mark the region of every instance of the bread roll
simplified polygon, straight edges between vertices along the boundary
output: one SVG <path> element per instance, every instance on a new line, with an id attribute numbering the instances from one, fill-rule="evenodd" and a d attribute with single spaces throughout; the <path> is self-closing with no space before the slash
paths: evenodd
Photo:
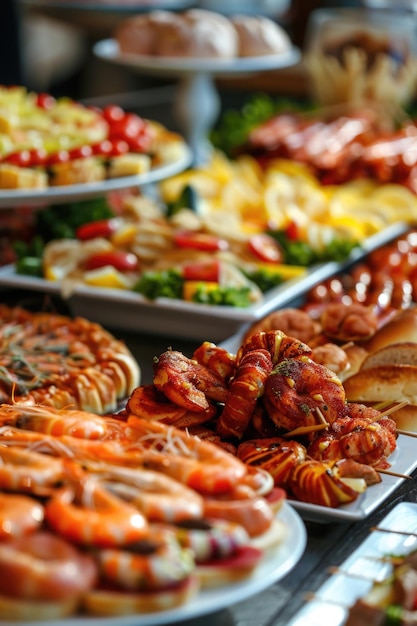
<path id="1" fill-rule="evenodd" d="M 417 343 L 411 342 L 398 342 L 385 346 L 374 352 L 367 355 L 362 362 L 360 369 L 365 370 L 384 365 L 410 365 L 417 366 Z"/>
<path id="2" fill-rule="evenodd" d="M 347 400 L 351 402 L 377 403 L 380 402 L 399 402 L 406 401 L 411 404 L 417 404 L 417 365 L 381 365 L 362 370 L 344 380 L 343 384 L 345 391 Z"/>
<path id="3" fill-rule="evenodd" d="M 286 52 L 291 48 L 291 42 L 286 32 L 274 21 L 264 16 L 238 15 L 234 15 L 231 19 L 238 36 L 238 56 L 243 57 L 248 57 L 278 54 Z"/>
<path id="4" fill-rule="evenodd" d="M 372 353 L 384 347 L 394 343 L 403 342 L 417 342 L 417 308 L 412 308 L 401 311 L 393 319 L 379 329 L 365 345 L 368 351 Z"/>

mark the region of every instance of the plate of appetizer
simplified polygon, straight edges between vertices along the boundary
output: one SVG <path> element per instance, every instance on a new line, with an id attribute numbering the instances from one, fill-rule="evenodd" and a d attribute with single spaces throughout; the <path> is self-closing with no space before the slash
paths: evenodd
<path id="1" fill-rule="evenodd" d="M 403 598 L 397 597 L 393 587 L 395 579 L 398 591 L 402 588 L 402 579 L 415 572 L 414 562 L 416 549 L 417 507 L 415 503 L 405 502 L 399 504 L 388 514 L 332 576 L 321 586 L 313 597 L 290 622 L 288 626 L 303 626 L 307 623 L 313 626 L 321 626 L 324 613 L 327 626 L 342 626 L 346 624 L 369 623 L 374 619 L 382 623 L 392 615 L 393 623 L 400 623 L 402 614 L 414 620 L 415 610 L 413 603 L 406 605 Z M 406 597 L 414 599 L 415 593 L 409 593 Z"/>
<path id="2" fill-rule="evenodd" d="M 171 426 L 120 413 L 103 417 L 81 410 L 15 403 L 0 405 L 3 426 L 0 434 L 3 465 L 22 478 L 19 488 L 1 493 L 5 541 L 0 541 L 0 559 L 3 575 L 0 586 L 1 625 L 11 620 L 40 625 L 68 626 L 98 624 L 120 626 L 170 624 L 217 611 L 258 593 L 286 575 L 302 556 L 306 543 L 306 530 L 300 517 L 286 501 L 286 492 L 275 488 L 271 477 L 264 471 L 253 471 L 227 451 Z M 40 466 L 50 469 L 47 474 L 37 471 Z M 21 516 L 22 506 L 29 515 Z M 42 502 L 37 498 L 42 489 Z"/>
<path id="3" fill-rule="evenodd" d="M 108 105 L 102 109 L 89 107 L 68 98 L 55 98 L 48 94 L 41 94 L 27 91 L 24 87 L 0 87 L 0 100 L 2 108 L 2 120 L 5 130 L 0 153 L 0 208 L 40 204 L 48 204 L 101 195 L 111 191 L 144 185 L 181 172 L 191 164 L 191 153 L 182 137 L 176 133 L 171 132 L 162 125 L 125 110 L 116 105 Z"/>

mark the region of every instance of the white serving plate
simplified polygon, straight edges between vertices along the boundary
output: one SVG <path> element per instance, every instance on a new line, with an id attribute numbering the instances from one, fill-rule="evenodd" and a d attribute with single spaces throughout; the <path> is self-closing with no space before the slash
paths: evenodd
<path id="1" fill-rule="evenodd" d="M 285 576 L 298 563 L 304 552 L 306 544 L 306 529 L 300 517 L 288 503 L 284 503 L 277 515 L 278 519 L 284 523 L 287 529 L 287 536 L 281 543 L 267 552 L 264 558 L 251 576 L 244 580 L 234 584 L 223 586 L 217 589 L 203 590 L 193 599 L 184 606 L 171 610 L 155 613 L 104 618 L 82 616 L 78 617 L 48 621 L 40 621 L 30 620 L 30 626 L 159 626 L 183 622 L 190 619 L 216 612 L 238 602 L 245 600 L 267 588 Z M 16 622 L 11 622 L 0 620 L 0 626 L 16 626 Z M 19 622 L 28 626 L 29 622 Z"/>
<path id="2" fill-rule="evenodd" d="M 174 161 L 169 161 L 153 168 L 148 172 L 137 175 L 114 178 L 96 182 L 50 187 L 42 189 L 17 189 L 10 190 L 0 189 L 0 209 L 7 209 L 15 207 L 38 206 L 46 206 L 54 204 L 62 204 L 105 195 L 110 192 L 125 189 L 141 187 L 176 175 L 189 167 L 192 161 L 192 155 L 188 146 L 184 143 L 181 156 Z"/>
<path id="3" fill-rule="evenodd" d="M 144 71 L 161 74 L 185 74 L 206 73 L 214 75 L 232 75 L 279 69 L 291 66 L 297 63 L 301 59 L 300 49 L 293 47 L 285 52 L 278 54 L 265 55 L 254 57 L 241 57 L 229 59 L 217 58 L 173 57 L 161 57 L 121 53 L 117 41 L 113 39 L 105 39 L 96 43 L 93 47 L 94 54 L 103 60 Z"/>
<path id="4" fill-rule="evenodd" d="M 156 335 L 160 335 L 217 342 L 232 337 L 231 343 L 239 341 L 236 333 L 249 323 L 253 323 L 272 311 L 284 307 L 302 295 L 313 285 L 328 278 L 360 259 L 373 250 L 404 233 L 408 228 L 407 224 L 398 223 L 367 239 L 360 248 L 355 249 L 344 263 L 331 262 L 311 268 L 306 275 L 290 280 L 266 293 L 262 301 L 246 308 L 204 305 L 178 300 L 162 298 L 151 301 L 136 293 L 118 289 L 96 288 L 81 284 L 75 287 L 71 296 L 66 300 L 72 314 L 82 316 L 112 329 L 129 330 L 137 332 L 149 332 Z M 61 295 L 61 283 L 33 277 L 17 274 L 13 263 L 0 268 L 0 287 L 17 288 L 46 293 Z"/>
<path id="5" fill-rule="evenodd" d="M 341 626 L 345 623 L 348 613 L 348 607 L 352 606 L 354 602 L 368 592 L 372 585 L 372 580 L 382 580 L 389 572 L 389 566 L 378 559 L 389 554 L 405 554 L 417 550 L 417 536 L 410 536 L 392 533 L 373 531 L 341 566 L 342 571 L 353 575 L 335 574 L 319 588 L 315 595 L 315 599 L 307 603 L 286 626 Z M 397 505 L 378 525 L 384 529 L 417 533 L 417 504 L 404 502 Z"/>

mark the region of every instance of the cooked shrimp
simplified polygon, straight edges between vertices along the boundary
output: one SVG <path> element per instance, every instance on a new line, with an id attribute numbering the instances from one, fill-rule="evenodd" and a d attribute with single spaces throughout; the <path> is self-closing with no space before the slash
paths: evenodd
<path id="1" fill-rule="evenodd" d="M 101 417 L 86 411 L 68 409 L 64 410 L 38 405 L 32 406 L 15 404 L 7 408 L 6 413 L 15 415 L 14 424 L 19 428 L 48 434 L 59 437 L 64 434 L 83 439 L 99 440 L 121 436 L 123 432 L 123 425 L 120 421 L 107 417 Z M 4 410 L 0 405 L 0 410 L 3 414 Z"/>
<path id="2" fill-rule="evenodd" d="M 249 535 L 244 527 L 237 523 L 218 519 L 210 519 L 204 518 L 199 520 L 195 520 L 191 522 L 175 524 L 174 531 L 180 544 L 191 551 L 195 559 L 196 563 L 203 563 L 215 558 L 225 558 L 235 553 L 238 548 L 249 543 L 250 539 Z"/>
<path id="3" fill-rule="evenodd" d="M 315 459 L 326 461 L 347 458 L 370 466 L 383 468 L 389 466 L 387 459 L 396 448 L 396 429 L 395 422 L 389 418 L 385 417 L 379 420 L 379 411 L 365 405 L 348 403 L 348 414 L 335 420 L 330 426 L 326 433 L 316 436 L 308 447 L 308 454 Z"/>
<path id="4" fill-rule="evenodd" d="M 342 303 L 336 302 L 327 304 L 322 314 L 321 319 L 323 331 L 329 338 L 345 342 L 369 339 L 376 331 L 378 327 L 378 318 L 373 307 L 363 305 L 359 303 L 354 303 L 350 305 L 346 305 Z"/>
<path id="5" fill-rule="evenodd" d="M 217 411 L 215 405 L 209 405 L 207 409 L 202 410 L 198 412 L 181 407 L 167 399 L 165 395 L 151 384 L 138 387 L 133 391 L 128 400 L 125 409 L 125 414 L 134 414 L 141 418 L 160 421 L 166 424 L 181 428 L 185 428 L 205 423 L 210 420 L 216 415 Z"/>
<path id="6" fill-rule="evenodd" d="M 223 380 L 211 372 L 208 368 L 189 358 L 177 351 L 168 350 L 155 360 L 153 381 L 156 387 L 161 391 L 174 403 L 191 411 L 200 412 L 207 409 L 210 405 L 208 398 L 223 403 L 226 399 L 229 392 Z"/>
<path id="7" fill-rule="evenodd" d="M 44 509 L 42 505 L 35 500 L 25 495 L 0 493 L 0 540 L 9 539 L 13 537 L 17 537 L 34 531 L 38 529 L 42 523 L 44 518 Z"/>
<path id="8" fill-rule="evenodd" d="M 29 492 L 35 492 L 39 487 L 52 486 L 57 484 L 62 480 L 63 474 L 63 467 L 61 459 L 51 458 L 45 455 L 29 449 L 24 449 L 6 446 L 0 446 L 0 488 L 7 490 Z"/>
<path id="9" fill-rule="evenodd" d="M 216 498 L 209 496 L 204 499 L 204 517 L 209 518 L 227 520 L 238 524 L 245 528 L 249 536 L 253 537 L 261 535 L 269 529 L 274 518 L 274 514 L 269 504 L 265 498 L 261 496 L 249 498 L 230 499 L 230 494 L 226 497 L 222 498 Z"/>
<path id="10" fill-rule="evenodd" d="M 120 588 L 132 591 L 144 590 L 153 591 L 166 588 L 179 583 L 189 577 L 195 569 L 195 564 L 193 553 L 186 546 L 182 546 L 176 538 L 175 531 L 170 528 L 166 529 L 153 530 L 148 538 L 136 542 L 122 549 L 108 548 L 99 550 L 96 556 L 102 578 L 107 582 L 117 584 Z"/>
<path id="11" fill-rule="evenodd" d="M 236 357 L 226 350 L 209 341 L 204 341 L 194 352 L 192 358 L 218 376 L 227 383 L 231 379 L 234 374 L 236 366 Z"/>
<path id="12" fill-rule="evenodd" d="M 234 377 L 229 387 L 230 392 L 222 412 L 216 423 L 216 429 L 219 435 L 226 438 L 233 436 L 241 439 L 250 421 L 258 399 L 263 395 L 265 382 L 272 369 L 272 358 L 267 350 L 259 349 L 246 352 L 241 358 Z"/>
<path id="13" fill-rule="evenodd" d="M 277 330 L 273 331 L 261 332 L 250 336 L 247 340 L 243 342 L 238 351 L 236 359 L 238 365 L 244 354 L 251 351 L 261 349 L 265 350 L 270 354 L 273 365 L 284 359 L 302 356 L 310 356 L 312 351 L 308 345 L 296 338 L 286 335 L 281 331 Z"/>
<path id="14" fill-rule="evenodd" d="M 266 381 L 263 401 L 272 420 L 282 429 L 291 430 L 303 426 L 318 424 L 317 409 L 322 413 L 328 423 L 332 423 L 338 416 L 346 414 L 346 401 L 344 389 L 341 380 L 329 369 L 316 363 L 306 356 L 302 357 L 283 360 L 276 366 Z"/>
<path id="15" fill-rule="evenodd" d="M 62 538 L 45 531 L 39 531 L 0 543 L 0 595 L 10 598 L 17 598 L 23 601 L 30 600 L 38 602 L 44 600 L 49 602 L 73 599 L 75 603 L 75 609 L 83 593 L 92 588 L 97 580 L 97 568 L 92 557 L 82 553 L 75 547 Z M 36 615 L 32 615 L 32 619 L 36 619 Z"/>
<path id="16" fill-rule="evenodd" d="M 247 473 L 247 468 L 242 462 L 216 445 L 192 436 L 187 433 L 175 428 L 166 426 L 158 422 L 150 422 L 132 415 L 128 417 L 128 426 L 136 436 L 140 447 L 139 456 L 144 467 L 167 473 L 202 494 L 216 494 L 230 491 Z"/>
<path id="17" fill-rule="evenodd" d="M 139 468 L 132 468 L 102 464 L 87 463 L 88 471 L 99 479 L 101 484 L 109 491 L 130 502 L 140 510 L 149 521 L 172 522 L 202 517 L 203 512 L 203 498 L 195 491 L 171 477 L 160 472 Z"/>
<path id="18" fill-rule="evenodd" d="M 77 484 L 74 479 L 71 485 L 65 486 L 55 492 L 45 505 L 45 518 L 50 527 L 61 536 L 77 544 L 98 547 L 110 547 L 123 546 L 142 539 L 148 534 L 149 525 L 145 517 L 133 506 L 104 488 L 96 478 L 84 476 Z"/>

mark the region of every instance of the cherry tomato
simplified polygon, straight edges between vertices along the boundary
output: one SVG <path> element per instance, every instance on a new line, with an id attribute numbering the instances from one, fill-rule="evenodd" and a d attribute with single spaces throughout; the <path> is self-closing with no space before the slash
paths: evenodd
<path id="1" fill-rule="evenodd" d="M 260 233 L 251 237 L 248 243 L 250 251 L 259 259 L 264 262 L 277 263 L 282 262 L 283 258 L 283 252 L 278 242 L 271 236 L 264 233 Z"/>
<path id="2" fill-rule="evenodd" d="M 209 233 L 202 233 L 191 231 L 178 231 L 174 237 L 174 241 L 177 246 L 181 248 L 186 248 L 195 249 L 208 252 L 213 252 L 221 250 L 227 250 L 229 246 L 227 241 Z"/>
<path id="3" fill-rule="evenodd" d="M 65 163 L 69 161 L 70 161 L 70 155 L 68 150 L 60 150 L 56 152 L 51 154 L 48 159 L 47 162 L 48 165 L 52 165 Z"/>
<path id="4" fill-rule="evenodd" d="M 128 143 L 124 140 L 121 139 L 111 140 L 112 148 L 112 149 L 110 153 L 110 156 L 120 156 L 120 155 L 128 153 L 130 149 Z"/>
<path id="5" fill-rule="evenodd" d="M 118 228 L 121 221 L 117 218 L 111 218 L 109 219 L 98 220 L 91 222 L 89 222 L 80 226 L 76 229 L 76 237 L 81 240 L 87 240 L 99 237 L 107 238 L 113 234 Z"/>
<path id="6" fill-rule="evenodd" d="M 128 141 L 134 139 L 143 131 L 145 124 L 144 120 L 136 114 L 130 113 L 126 113 L 123 117 L 110 124 L 109 134 L 111 138 L 119 138 Z"/>
<path id="7" fill-rule="evenodd" d="M 145 131 L 141 133 L 137 136 L 128 140 L 129 145 L 130 149 L 134 152 L 146 152 L 150 150 L 152 143 L 152 138 L 150 134 Z"/>
<path id="8" fill-rule="evenodd" d="M 86 260 L 84 266 L 86 270 L 92 270 L 101 268 L 109 265 L 121 272 L 135 271 L 140 266 L 137 257 L 132 253 L 121 250 L 113 250 L 115 251 L 102 252 L 94 254 Z"/>
<path id="9" fill-rule="evenodd" d="M 117 121 L 123 118 L 126 112 L 119 106 L 115 105 L 108 105 L 104 108 L 102 113 L 105 120 L 110 124 L 112 124 Z"/>
<path id="10" fill-rule="evenodd" d="M 109 156 L 112 154 L 113 148 L 113 143 L 109 140 L 107 139 L 102 141 L 91 146 L 93 154 L 99 156 Z"/>
<path id="11" fill-rule="evenodd" d="M 74 148 L 72 148 L 69 152 L 70 160 L 74 160 L 79 159 L 91 157 L 93 153 L 92 147 L 89 145 L 85 145 Z"/>
<path id="12" fill-rule="evenodd" d="M 220 263 L 216 258 L 211 260 L 198 262 L 187 263 L 182 267 L 182 272 L 184 280 L 191 281 L 219 282 L 220 267 Z"/>
<path id="13" fill-rule="evenodd" d="M 289 241 L 298 241 L 300 237 L 299 228 L 297 224 L 298 223 L 291 221 L 288 225 L 285 231 L 286 236 Z"/>
<path id="14" fill-rule="evenodd" d="M 4 157 L 4 162 L 9 163 L 15 165 L 19 167 L 29 167 L 31 164 L 31 155 L 29 150 L 22 150 L 17 152 L 11 153 Z"/>
<path id="15" fill-rule="evenodd" d="M 47 110 L 51 109 L 55 104 L 56 103 L 56 99 L 51 95 L 47 93 L 39 93 L 37 96 L 36 101 L 36 105 L 40 108 Z"/>
<path id="16" fill-rule="evenodd" d="M 48 155 L 46 150 L 43 148 L 36 148 L 30 150 L 30 164 L 35 167 L 45 165 L 48 159 Z"/>

